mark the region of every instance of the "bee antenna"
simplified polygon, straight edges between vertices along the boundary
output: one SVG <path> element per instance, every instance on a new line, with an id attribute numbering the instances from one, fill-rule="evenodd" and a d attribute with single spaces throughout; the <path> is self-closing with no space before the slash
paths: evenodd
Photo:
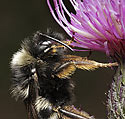
<path id="1" fill-rule="evenodd" d="M 50 39 L 57 42 L 66 47 L 72 51 L 74 50 L 68 45 L 64 43 L 57 39 L 45 34 L 41 33 L 39 33 L 40 35 Z"/>

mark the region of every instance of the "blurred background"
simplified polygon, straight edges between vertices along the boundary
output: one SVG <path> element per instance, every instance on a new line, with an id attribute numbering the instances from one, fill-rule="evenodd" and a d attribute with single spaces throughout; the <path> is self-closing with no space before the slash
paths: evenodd
<path id="1" fill-rule="evenodd" d="M 51 28 L 55 31 L 61 32 L 67 37 L 68 37 L 66 34 L 55 21 L 51 15 L 45 0 L 0 0 L 0 55 L 0 77 L 1 75 L 0 82 L 0 119 L 27 119 L 27 116 L 25 108 L 22 102 L 20 101 L 17 102 L 11 97 L 10 92 L 10 87 L 11 83 L 10 82 L 11 77 L 10 66 L 9 62 L 10 63 L 12 55 L 20 48 L 20 44 L 23 39 L 31 35 L 38 30 L 42 31 L 40 32 L 45 32 L 47 28 Z M 107 98 L 106 94 L 110 86 L 112 78 L 113 72 L 110 68 L 106 68 L 108 69 L 99 69 L 95 71 L 92 72 L 77 70 L 73 77 L 76 86 L 74 91 L 76 96 L 75 99 L 76 99 L 74 104 L 78 107 L 81 107 L 83 110 L 96 117 L 96 119 L 105 119 L 106 117 L 106 98 Z M 106 62 L 108 61 L 103 53 L 93 52 L 90 58 L 91 59 L 102 62 Z M 76 55 L 87 56 L 88 54 L 89 53 L 82 52 L 80 53 L 76 53 Z M 68 7 L 68 1 L 66 4 L 67 4 Z"/>

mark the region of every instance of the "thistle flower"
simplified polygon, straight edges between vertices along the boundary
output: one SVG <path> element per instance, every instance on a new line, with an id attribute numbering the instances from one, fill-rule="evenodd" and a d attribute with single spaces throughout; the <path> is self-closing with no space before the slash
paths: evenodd
<path id="1" fill-rule="evenodd" d="M 119 64 L 118 69 L 115 70 L 116 72 L 115 76 L 112 83 L 111 88 L 108 93 L 108 99 L 107 103 L 108 113 L 108 118 L 111 119 L 125 119 L 125 0 L 69 0 L 75 11 L 75 13 L 69 11 L 63 1 L 64 0 L 53 0 L 55 10 L 54 10 L 49 1 L 50 0 L 47 0 L 48 5 L 52 14 L 54 18 L 57 22 L 66 32 L 70 37 L 74 37 L 75 42 L 74 42 L 70 45 L 72 45 L 79 48 L 90 49 L 92 50 L 105 52 L 111 59 L 118 62 Z"/>
<path id="2" fill-rule="evenodd" d="M 47 0 L 48 4 L 48 5 L 53 16 L 59 25 L 66 31 L 69 36 L 74 36 L 74 38 L 77 42 L 72 43 L 73 46 L 80 47 L 87 49 L 102 51 L 106 53 L 108 55 L 112 57 L 116 60 L 122 59 L 125 58 L 125 15 L 124 17 L 125 11 L 125 0 L 83 0 L 83 2 L 80 0 L 70 0 L 71 3 L 76 13 L 77 14 L 70 13 L 64 4 L 65 3 L 61 0 L 53 0 L 54 6 L 55 4 L 55 8 L 56 14 L 54 11 L 49 1 L 50 0 Z M 66 13 L 70 19 L 70 22 L 66 16 Z"/>

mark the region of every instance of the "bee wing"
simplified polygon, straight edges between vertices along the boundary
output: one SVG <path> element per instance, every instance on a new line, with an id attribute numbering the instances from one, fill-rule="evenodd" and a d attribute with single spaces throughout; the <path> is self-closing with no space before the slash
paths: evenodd
<path id="1" fill-rule="evenodd" d="M 65 55 L 65 59 L 64 57 L 63 61 L 68 62 L 70 62 L 76 66 L 76 68 L 82 69 L 85 70 L 93 70 L 97 68 L 104 67 L 108 67 L 117 66 L 119 65 L 115 62 L 116 63 L 100 63 L 92 60 L 88 60 L 86 57 L 82 57 L 73 55 Z"/>

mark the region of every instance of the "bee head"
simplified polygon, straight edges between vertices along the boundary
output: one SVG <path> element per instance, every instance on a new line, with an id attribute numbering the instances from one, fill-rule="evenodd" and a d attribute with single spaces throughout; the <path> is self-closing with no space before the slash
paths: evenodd
<path id="1" fill-rule="evenodd" d="M 72 48 L 66 44 L 61 41 L 62 39 L 63 41 L 63 37 L 59 35 L 62 35 L 58 33 L 54 34 L 50 33 L 52 34 L 45 34 L 38 32 L 33 36 L 32 40 L 28 40 L 24 41 L 23 46 L 26 50 L 28 50 L 33 57 L 42 59 L 43 57 L 44 56 L 48 54 L 49 52 L 49 56 L 51 55 L 58 54 L 61 50 L 63 53 L 64 49 L 68 48 L 68 49 L 72 50 Z"/>

